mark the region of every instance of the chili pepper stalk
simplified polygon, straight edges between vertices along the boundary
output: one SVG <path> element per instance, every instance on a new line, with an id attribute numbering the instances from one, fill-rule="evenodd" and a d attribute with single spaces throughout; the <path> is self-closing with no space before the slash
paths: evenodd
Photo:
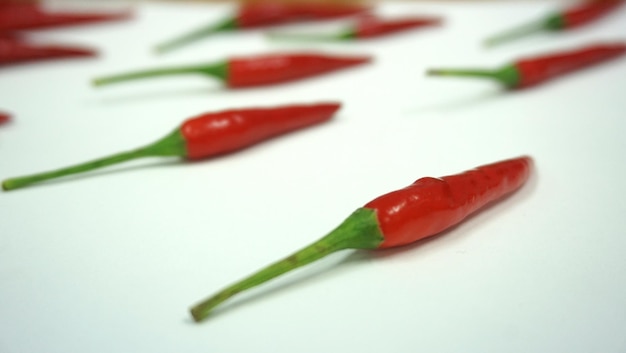
<path id="1" fill-rule="evenodd" d="M 254 108 L 230 110 L 219 112 L 203 114 L 185 121 L 181 126 L 157 141 L 144 147 L 139 148 L 68 167 L 41 173 L 8 179 L 2 183 L 3 190 L 7 191 L 16 189 L 48 180 L 85 172 L 136 159 L 150 157 L 165 157 L 174 156 L 192 160 L 198 160 L 232 152 L 280 135 L 328 121 L 340 107 L 340 103 L 329 102 L 306 105 L 291 105 L 268 108 Z"/>
<path id="2" fill-rule="evenodd" d="M 433 76 L 446 76 L 480 78 L 484 78 L 496 81 L 508 88 L 523 88 L 535 85 L 575 71 L 581 70 L 624 55 L 626 51 L 626 43 L 598 43 L 576 49 L 534 57 L 520 59 L 513 63 L 497 69 L 428 69 L 427 74 Z"/>
<path id="3" fill-rule="evenodd" d="M 519 85 L 520 80 L 519 77 L 519 72 L 514 65 L 507 65 L 494 70 L 486 69 L 429 69 L 426 75 L 435 76 L 469 77 L 476 78 L 484 78 L 494 80 L 508 88 L 513 88 Z"/>
<path id="4" fill-rule="evenodd" d="M 589 0 L 582 4 L 565 10 L 548 15 L 543 18 L 517 27 L 491 37 L 484 41 L 486 46 L 494 46 L 537 33 L 542 32 L 554 32 L 563 31 L 582 26 L 593 22 L 607 15 L 626 2 L 623 0 L 599 0 L 595 1 Z"/>
<path id="5" fill-rule="evenodd" d="M 216 33 L 232 31 L 239 27 L 235 18 L 228 18 L 216 23 L 211 23 L 193 30 L 189 32 L 166 41 L 159 44 L 154 47 L 154 51 L 158 54 L 163 54 L 174 50 L 200 40 Z"/>
<path id="6" fill-rule="evenodd" d="M 338 227 L 323 238 L 283 259 L 272 264 L 244 279 L 222 290 L 218 293 L 199 303 L 190 309 L 192 316 L 196 322 L 202 321 L 217 306 L 233 296 L 241 292 L 259 285 L 290 271 L 316 261 L 333 253 L 347 249 L 376 249 L 384 239 L 377 224 L 375 212 L 363 208 L 357 210 Z"/>
<path id="7" fill-rule="evenodd" d="M 96 86 L 102 86 L 132 80 L 165 76 L 187 74 L 196 74 L 213 77 L 221 81 L 230 88 L 248 87 L 273 84 L 291 81 L 319 75 L 369 62 L 372 59 L 368 56 L 345 55 L 341 56 L 315 52 L 296 52 L 294 53 L 280 53 L 232 58 L 217 62 L 197 65 L 151 69 L 96 78 L 91 82 Z"/>
<path id="8" fill-rule="evenodd" d="M 228 73 L 228 62 L 218 62 L 216 63 L 211 63 L 196 65 L 176 67 L 169 67 L 152 69 L 136 71 L 125 73 L 99 77 L 92 80 L 92 84 L 95 86 L 103 86 L 121 82 L 130 81 L 148 78 L 155 78 L 163 76 L 175 76 L 189 74 L 193 74 L 207 76 L 215 78 L 221 81 L 226 81 Z"/>
<path id="9" fill-rule="evenodd" d="M 206 319 L 217 306 L 237 294 L 262 284 L 283 274 L 318 260 L 332 253 L 347 249 L 360 249 L 371 250 L 403 246 L 436 234 L 457 224 L 486 205 L 499 199 L 521 187 L 529 177 L 532 166 L 531 157 L 521 157 L 482 166 L 460 174 L 447 176 L 440 178 L 420 178 L 409 186 L 378 197 L 352 213 L 345 221 L 323 238 L 296 252 L 227 287 L 195 305 L 189 310 L 196 323 Z"/>

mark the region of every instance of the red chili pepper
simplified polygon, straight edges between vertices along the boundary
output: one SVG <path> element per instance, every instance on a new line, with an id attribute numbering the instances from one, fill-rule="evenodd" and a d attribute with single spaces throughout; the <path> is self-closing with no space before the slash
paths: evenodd
<path id="1" fill-rule="evenodd" d="M 8 31 L 40 29 L 63 26 L 75 25 L 116 20 L 126 19 L 130 16 L 130 12 L 102 13 L 74 12 L 62 11 L 52 11 L 48 10 L 40 4 L 34 3 L 6 3 L 0 5 L 0 31 Z"/>
<path id="2" fill-rule="evenodd" d="M 181 126 L 165 137 L 147 146 L 85 163 L 48 172 L 8 179 L 3 182 L 2 186 L 5 191 L 16 189 L 47 180 L 84 172 L 139 158 L 161 156 L 177 156 L 192 160 L 196 160 L 232 152 L 280 135 L 330 120 L 334 114 L 340 107 L 340 103 L 320 103 L 308 105 L 291 105 L 268 108 L 254 108 L 231 110 L 203 114 L 185 121 Z"/>
<path id="3" fill-rule="evenodd" d="M 256 286 L 297 268 L 344 249 L 379 249 L 396 247 L 406 245 L 439 233 L 455 225 L 484 206 L 499 199 L 521 187 L 529 177 L 532 166 L 531 157 L 521 157 L 478 167 L 460 174 L 436 178 L 427 177 L 419 179 L 407 187 L 397 190 L 376 198 L 354 212 L 340 225 L 326 236 L 297 252 L 226 288 L 191 308 L 191 313 L 195 321 L 203 321 L 215 307 L 236 294 Z"/>
<path id="4" fill-rule="evenodd" d="M 580 5 L 549 15 L 538 21 L 518 27 L 506 32 L 492 37 L 486 40 L 486 45 L 496 45 L 541 31 L 561 31 L 579 27 L 593 22 L 610 13 L 626 2 L 623 0 L 598 0 L 594 1 L 587 1 Z"/>
<path id="5" fill-rule="evenodd" d="M 574 71 L 580 70 L 626 54 L 626 43 L 602 43 L 588 46 L 575 50 L 519 60 L 514 63 L 495 70 L 465 69 L 437 69 L 429 70 L 427 74 L 441 76 L 454 76 L 481 77 L 495 80 L 509 88 L 522 88 L 538 84 Z"/>
<path id="6" fill-rule="evenodd" d="M 29 43 L 17 36 L 0 34 L 0 65 L 5 65 L 25 62 L 30 61 L 79 57 L 94 57 L 97 53 L 93 50 L 88 48 L 63 45 L 38 45 Z"/>
<path id="7" fill-rule="evenodd" d="M 11 121 L 11 116 L 7 113 L 0 112 L 0 125 L 5 124 Z"/>
<path id="8" fill-rule="evenodd" d="M 412 29 L 438 25 L 441 23 L 441 19 L 433 17 L 403 17 L 391 19 L 383 19 L 371 15 L 359 17 L 355 24 L 336 33 L 326 34 L 300 34 L 276 33 L 270 33 L 269 36 L 277 39 L 326 41 L 324 40 L 335 41 L 344 41 L 374 38 Z"/>
<path id="9" fill-rule="evenodd" d="M 358 5 L 325 4 L 316 2 L 294 2 L 262 1 L 260 2 L 244 3 L 240 5 L 236 14 L 218 23 L 212 23 L 158 45 L 155 48 L 157 52 L 164 53 L 207 37 L 215 33 L 222 32 L 263 27 L 301 20 L 322 20 L 348 16 L 368 11 L 369 7 Z"/>
<path id="10" fill-rule="evenodd" d="M 237 88 L 273 84 L 305 78 L 369 62 L 371 58 L 367 56 L 334 56 L 310 52 L 286 53 L 244 57 L 235 57 L 221 62 L 190 66 L 184 67 L 155 69 L 98 78 L 92 82 L 97 86 L 130 80 L 168 75 L 189 74 L 199 74 L 211 76 L 221 80 L 230 88 Z"/>

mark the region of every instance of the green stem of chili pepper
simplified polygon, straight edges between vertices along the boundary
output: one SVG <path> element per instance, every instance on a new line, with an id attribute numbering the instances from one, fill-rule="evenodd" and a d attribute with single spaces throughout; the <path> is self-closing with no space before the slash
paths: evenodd
<path id="1" fill-rule="evenodd" d="M 93 80 L 92 82 L 94 86 L 101 86 L 119 82 L 127 81 L 131 80 L 164 76 L 183 74 L 200 74 L 214 77 L 224 81 L 227 79 L 228 71 L 228 64 L 225 60 L 224 62 L 206 64 L 200 65 L 180 67 L 161 68 L 157 69 L 145 70 L 114 75 L 100 77 Z"/>
<path id="2" fill-rule="evenodd" d="M 496 70 L 470 69 L 431 69 L 427 71 L 427 74 L 433 76 L 442 76 L 479 77 L 496 80 L 507 87 L 513 87 L 517 86 L 520 80 L 518 70 L 512 65 L 508 65 Z"/>
<path id="3" fill-rule="evenodd" d="M 185 145 L 185 141 L 179 129 L 177 129 L 158 141 L 144 147 L 98 159 L 72 166 L 56 170 L 15 178 L 4 180 L 1 187 L 6 191 L 24 187 L 31 184 L 73 174 L 80 173 L 135 159 L 147 157 L 166 156 L 184 156 L 186 152 Z"/>
<path id="4" fill-rule="evenodd" d="M 491 37 L 485 40 L 484 44 L 489 47 L 491 47 L 516 39 L 540 32 L 547 31 L 558 31 L 564 27 L 564 22 L 563 17 L 559 14 L 553 14 L 544 19 L 523 25 L 512 29 L 500 34 Z"/>
<path id="5" fill-rule="evenodd" d="M 346 249 L 377 249 L 384 239 L 380 229 L 375 211 L 365 208 L 359 208 L 353 213 L 341 224 L 327 235 L 319 240 L 283 259 L 270 265 L 246 278 L 224 289 L 189 309 L 195 321 L 199 322 L 206 318 L 215 307 L 236 294 L 261 284 L 292 270 L 320 259 L 335 252 Z"/>
<path id="6" fill-rule="evenodd" d="M 238 28 L 238 25 L 235 18 L 229 18 L 217 24 L 210 24 L 183 35 L 164 42 L 155 47 L 155 52 L 160 54 L 168 52 L 182 46 L 186 45 L 204 38 L 209 35 L 214 33 L 228 31 Z"/>
<path id="7" fill-rule="evenodd" d="M 353 30 L 345 30 L 339 33 L 323 34 L 307 34 L 287 33 L 271 32 L 267 34 L 267 38 L 271 39 L 291 41 L 317 42 L 332 41 L 344 41 L 351 40 L 356 38 L 356 32 Z"/>

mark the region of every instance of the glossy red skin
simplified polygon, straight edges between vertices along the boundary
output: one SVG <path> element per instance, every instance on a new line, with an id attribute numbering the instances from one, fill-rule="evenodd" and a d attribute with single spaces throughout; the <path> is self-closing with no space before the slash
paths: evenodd
<path id="1" fill-rule="evenodd" d="M 69 46 L 49 45 L 36 45 L 30 44 L 15 36 L 0 35 L 0 65 L 4 65 L 13 64 L 31 61 L 35 61 L 51 59 L 71 58 L 78 57 L 92 57 L 97 54 L 93 49 Z"/>
<path id="2" fill-rule="evenodd" d="M 186 142 L 188 159 L 201 159 L 234 151 L 276 136 L 330 120 L 336 111 L 340 108 L 340 104 L 335 102 L 306 105 L 292 105 L 273 108 L 240 109 L 206 114 L 190 119 L 183 123 L 180 130 Z"/>
<path id="3" fill-rule="evenodd" d="M 580 49 L 534 58 L 523 59 L 516 62 L 515 66 L 519 73 L 519 80 L 518 87 L 522 88 L 534 85 L 561 75 L 588 67 L 626 54 L 626 43 L 607 43 L 588 46 Z"/>
<path id="4" fill-rule="evenodd" d="M 333 56 L 316 53 L 292 53 L 290 54 L 273 54 L 261 56 L 233 58 L 228 61 L 228 76 L 225 84 L 232 88 L 238 88 L 272 84 L 295 80 L 309 77 L 369 62 L 371 58 L 367 56 Z"/>
<path id="5" fill-rule="evenodd" d="M 626 2 L 622 0 L 597 0 L 595 1 L 590 1 L 587 3 L 568 10 L 562 13 L 563 28 L 573 28 L 587 24 L 600 18 L 601 17 L 607 15 Z"/>
<path id="6" fill-rule="evenodd" d="M 417 17 L 410 17 L 391 19 L 381 19 L 374 16 L 363 16 L 356 24 L 354 31 L 354 37 L 361 39 L 372 38 L 407 30 L 427 26 L 432 26 L 440 24 L 441 20 L 437 18 Z"/>
<path id="7" fill-rule="evenodd" d="M 315 3 L 305 3 L 295 2 L 291 3 L 279 2 L 269 2 L 265 1 L 256 3 L 242 4 L 235 19 L 239 28 L 248 28 L 259 27 L 278 24 L 300 20 L 328 19 L 352 15 L 366 11 L 368 8 L 361 6 L 350 6 L 344 5 L 340 6 L 327 4 Z"/>
<path id="8" fill-rule="evenodd" d="M 34 3 L 11 3 L 9 4 L 0 4 L 0 31 L 28 30 L 33 29 L 40 29 L 63 26 L 75 25 L 124 19 L 130 17 L 130 12 L 110 13 L 67 12 L 61 11 L 50 11 L 41 5 Z"/>
<path id="9" fill-rule="evenodd" d="M 387 248 L 405 245 L 436 234 L 459 223 L 465 218 L 487 204 L 500 198 L 514 191 L 523 185 L 529 177 L 532 166 L 532 161 L 530 157 L 521 157 L 478 167 L 460 174 L 437 178 L 427 177 L 419 179 L 407 187 L 381 196 L 368 203 L 363 207 L 375 210 L 384 239 L 378 248 Z"/>

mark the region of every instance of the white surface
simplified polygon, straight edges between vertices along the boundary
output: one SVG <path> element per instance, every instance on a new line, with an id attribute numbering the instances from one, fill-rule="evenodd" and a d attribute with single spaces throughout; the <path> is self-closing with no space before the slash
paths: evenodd
<path id="1" fill-rule="evenodd" d="M 478 42 L 487 35 L 550 10 L 549 3 L 453 4 L 387 4 L 379 9 L 385 14 L 412 13 L 445 15 L 446 27 L 414 32 L 365 43 L 318 45 L 320 49 L 342 53 L 372 53 L 376 63 L 297 83 L 238 91 L 222 91 L 218 83 L 201 77 L 166 78 L 95 89 L 89 86 L 90 77 L 137 68 L 218 60 L 231 55 L 301 47 L 267 42 L 260 32 L 222 35 L 162 57 L 152 56 L 150 45 L 228 12 L 228 6 L 141 4 L 135 21 L 37 33 L 38 38 L 97 45 L 104 53 L 100 59 L 32 64 L 0 69 L 0 106 L 15 113 L 15 123 L 0 128 L 0 170 L 2 179 L 58 167 L 136 147 L 161 137 L 186 118 L 204 111 L 336 99 L 345 103 L 334 122 L 282 137 L 226 157 L 190 164 L 164 158 L 138 161 L 82 176 L 0 194 L 0 352 L 187 352 L 626 352 L 626 217 L 625 108 L 626 60 L 616 60 L 527 91 L 506 93 L 487 81 L 424 77 L 425 68 L 440 66 L 497 66 L 520 56 L 573 47 L 597 40 L 626 38 L 626 9 L 592 27 L 562 35 L 540 35 L 492 50 L 483 50 Z M 204 324 L 192 324 L 186 308 L 220 288 L 324 235 L 355 209 L 376 196 L 407 185 L 419 177 L 447 175 L 523 153 L 535 157 L 536 171 L 524 189 L 438 238 L 402 249 L 372 253 L 344 251 L 229 301 Z"/>

